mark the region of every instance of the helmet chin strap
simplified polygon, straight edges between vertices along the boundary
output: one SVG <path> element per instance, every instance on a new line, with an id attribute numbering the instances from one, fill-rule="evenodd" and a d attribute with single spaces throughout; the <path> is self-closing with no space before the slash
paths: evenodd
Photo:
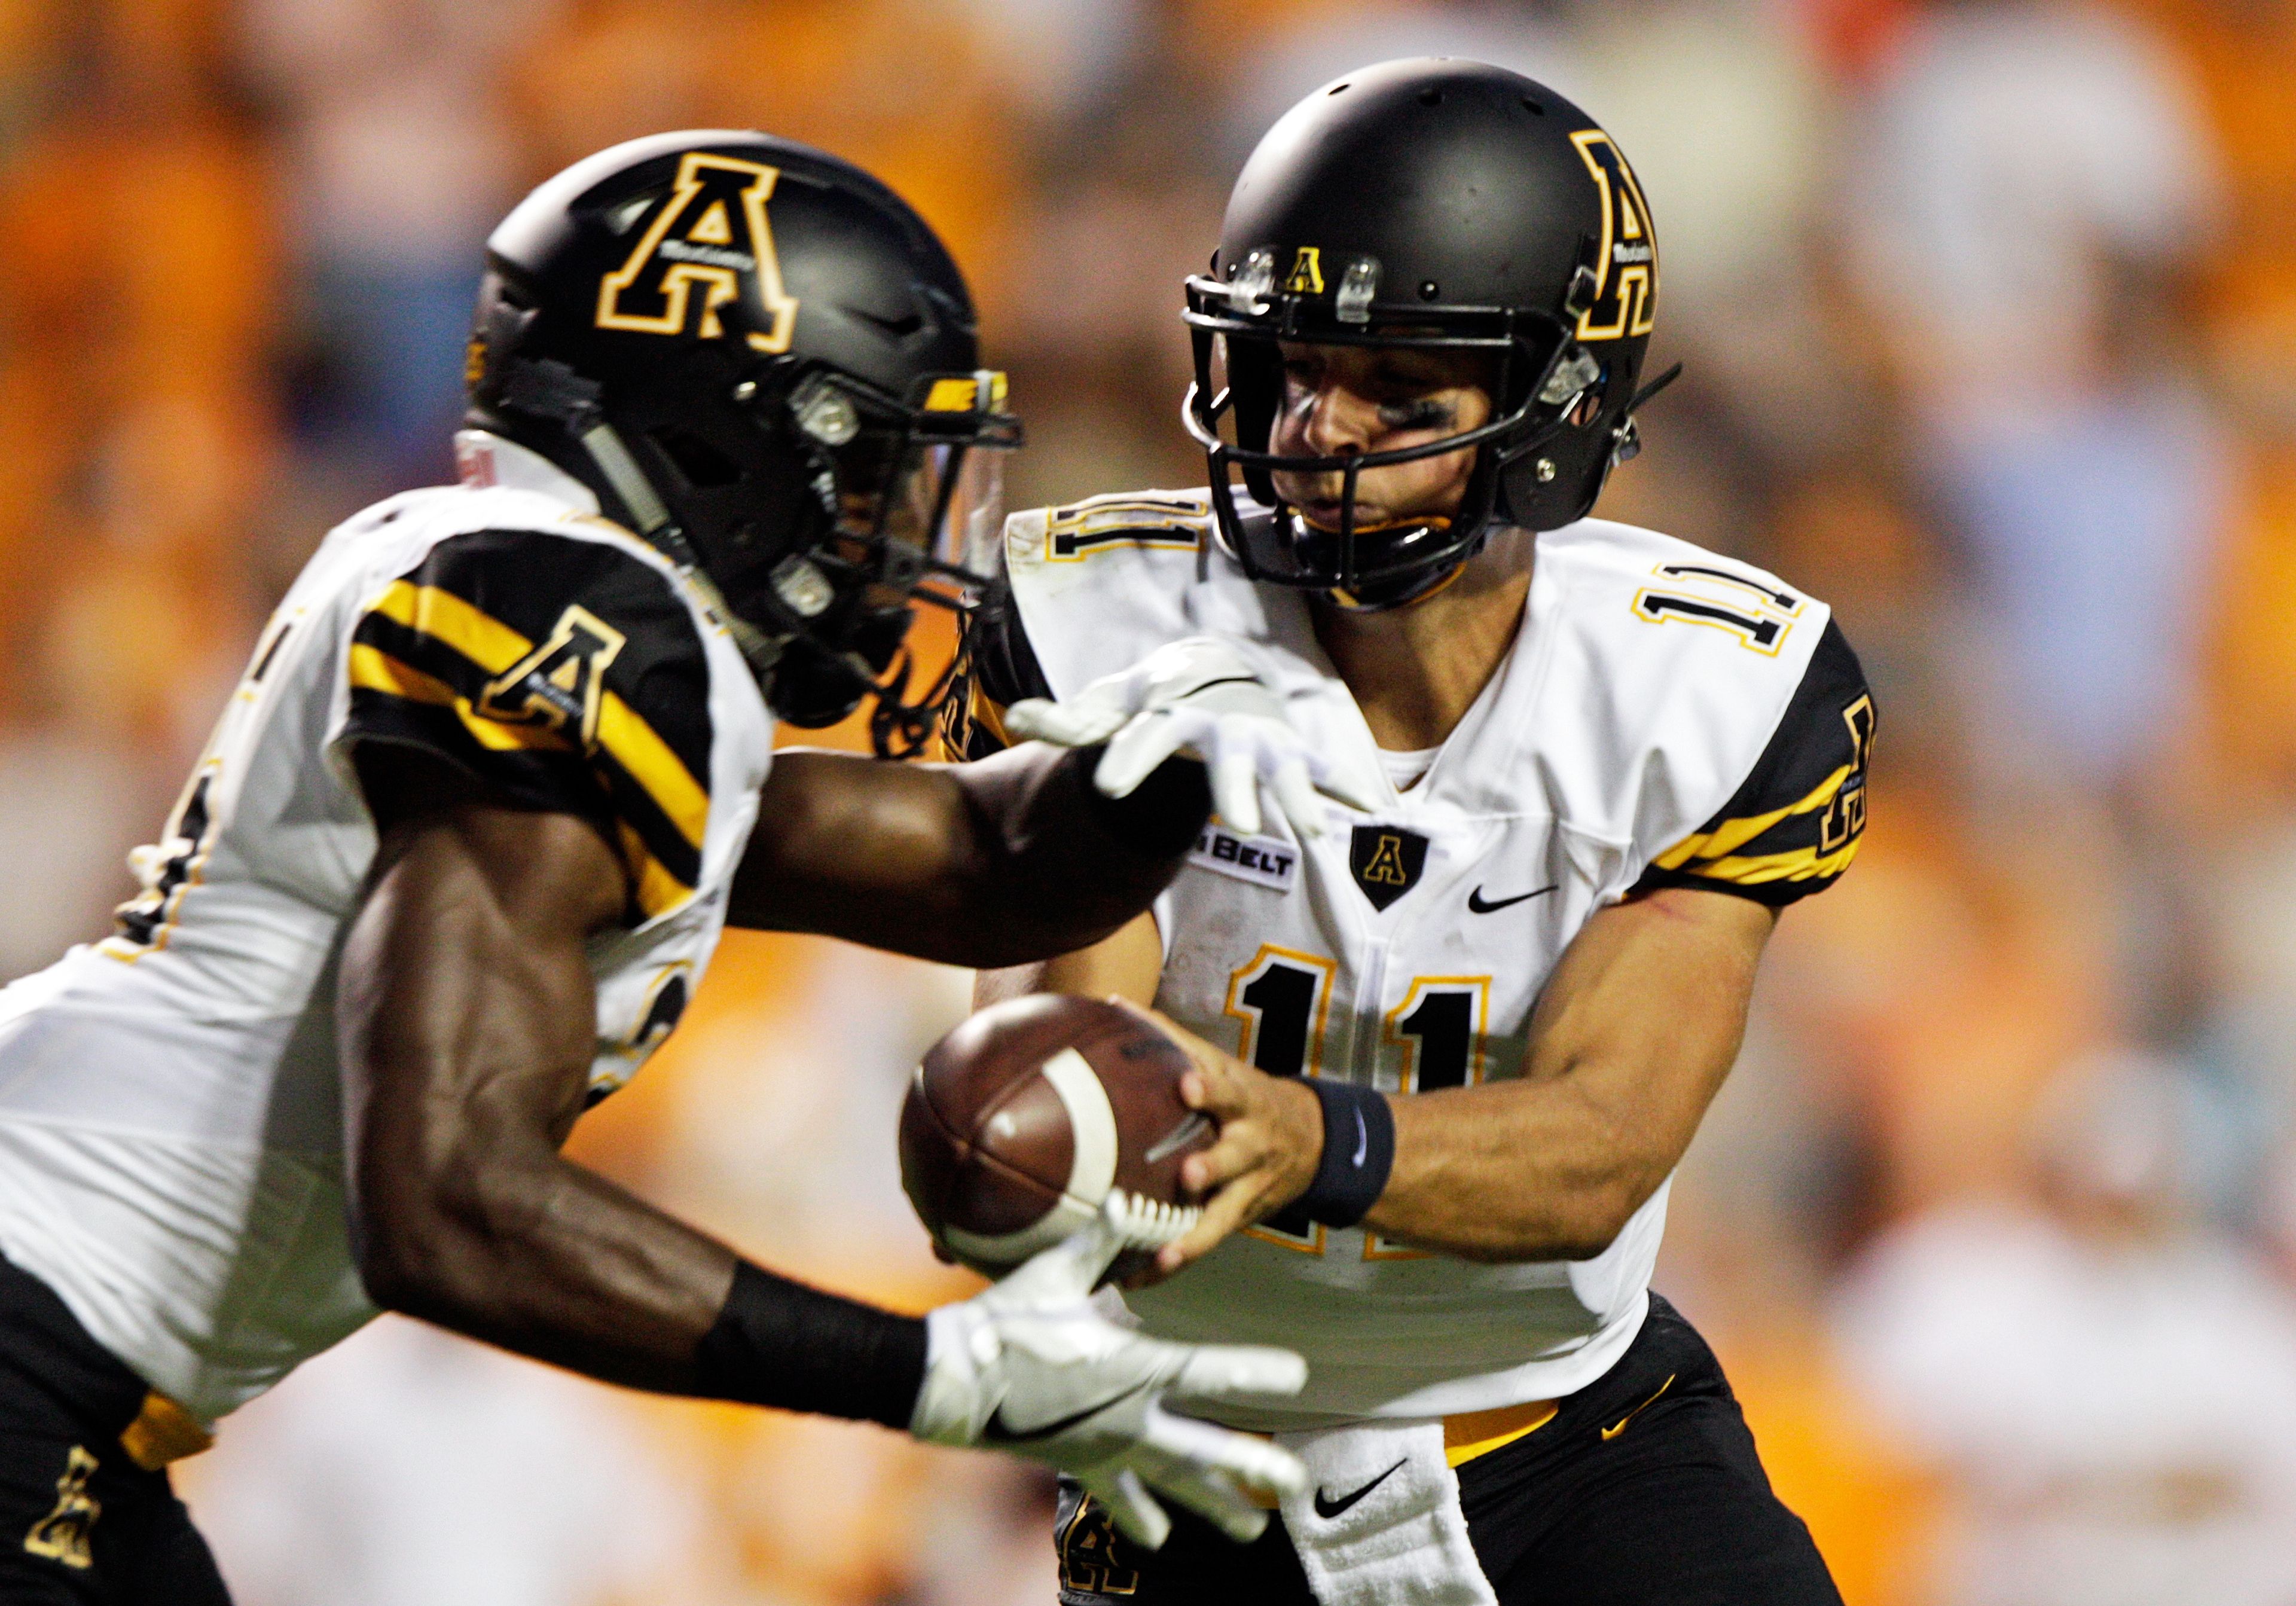
<path id="1" fill-rule="evenodd" d="M 663 550 L 726 628 L 760 683 L 765 684 L 782 654 L 782 643 L 767 636 L 731 608 L 671 518 L 670 512 L 613 426 L 599 417 L 578 434 L 578 439 L 639 526 L 639 533 Z"/>
<path id="2" fill-rule="evenodd" d="M 554 359 L 529 360 L 513 355 L 504 361 L 504 402 L 509 408 L 553 421 L 581 446 L 645 538 L 669 559 L 723 625 L 763 687 L 782 654 L 782 642 L 766 635 L 731 609 L 625 442 L 603 414 L 600 386 Z"/>
<path id="3" fill-rule="evenodd" d="M 577 437 L 611 488 L 639 524 L 639 533 L 651 538 L 671 524 L 671 514 L 614 428 L 600 417 Z"/>
<path id="4" fill-rule="evenodd" d="M 783 658 L 784 640 L 768 636 L 731 609 L 617 430 L 602 418 L 593 418 L 577 438 L 640 528 L 640 534 L 664 552 L 726 627 L 762 686 L 771 687 L 771 673 Z M 931 730 L 930 718 L 959 667 L 953 660 L 917 705 L 905 702 L 911 662 L 904 650 L 883 674 L 854 650 L 835 654 L 877 700 L 871 721 L 872 739 L 880 757 L 906 758 L 922 750 Z"/>
<path id="5" fill-rule="evenodd" d="M 1389 611 L 1427 600 L 1449 586 L 1460 578 L 1471 559 L 1464 558 L 1447 569 L 1412 577 L 1412 584 L 1407 589 L 1393 596 L 1377 595 L 1370 598 L 1340 587 L 1332 587 L 1323 594 L 1335 607 L 1349 613 L 1369 614 Z"/>
<path id="6" fill-rule="evenodd" d="M 579 432 L 578 440 L 640 527 L 640 533 L 665 552 L 727 630 L 762 686 L 771 685 L 771 674 L 783 655 L 783 640 L 769 637 L 729 606 L 615 428 L 599 418 Z M 872 736 L 882 758 L 908 758 L 922 750 L 923 741 L 915 734 L 920 709 L 902 702 L 909 676 L 908 659 L 903 653 L 885 677 L 856 651 L 836 654 L 878 700 L 872 719 Z M 947 687 L 956 667 L 953 661 L 928 693 L 927 707 Z"/>
<path id="7" fill-rule="evenodd" d="M 1350 613 L 1367 614 L 1391 610 L 1431 597 L 1454 582 L 1483 544 L 1479 539 L 1469 552 L 1447 568 L 1423 570 L 1392 579 L 1374 581 L 1356 587 L 1331 586 L 1322 593 L 1335 607 Z M 1305 519 L 1294 508 L 1288 514 L 1296 525 L 1332 538 L 1381 534 L 1398 530 L 1448 531 L 1455 520 L 1443 515 L 1389 520 L 1333 531 Z"/>

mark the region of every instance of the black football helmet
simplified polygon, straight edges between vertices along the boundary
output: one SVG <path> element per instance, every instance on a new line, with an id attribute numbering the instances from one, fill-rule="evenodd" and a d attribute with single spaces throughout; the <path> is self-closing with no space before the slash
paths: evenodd
<path id="1" fill-rule="evenodd" d="M 1637 450 L 1634 409 L 1662 383 L 1636 390 L 1657 303 L 1659 270 L 1652 215 L 1622 152 L 1590 118 L 1554 92 L 1509 70 L 1464 60 L 1409 59 L 1367 67 L 1327 85 L 1291 109 L 1259 143 L 1235 184 L 1210 272 L 1185 283 L 1196 368 L 1183 418 L 1208 455 L 1218 537 L 1252 579 L 1336 592 L 1357 606 L 1393 606 L 1431 589 L 1503 526 L 1554 529 L 1587 514 L 1613 466 Z M 1280 341 L 1471 351 L 1492 360 L 1494 416 L 1483 426 L 1414 447 L 1332 457 L 1276 455 L 1267 448 L 1284 388 Z M 1472 447 L 1480 455 L 1457 514 L 1373 529 L 1355 527 L 1357 477 L 1362 471 Z M 1282 502 L 1271 479 L 1275 471 L 1344 472 L 1341 529 L 1320 529 Z M 1232 470 L 1261 507 L 1239 508 Z M 1216 389 L 1215 358 L 1224 355 L 1226 388 Z"/>
<path id="2" fill-rule="evenodd" d="M 467 366 L 469 422 L 534 449 L 594 490 L 607 513 L 657 546 L 717 596 L 776 715 L 799 726 L 834 724 L 873 692 L 873 730 L 880 753 L 905 756 L 922 746 L 948 677 L 911 701 L 904 640 L 917 599 L 954 606 L 972 580 L 957 544 L 994 521 L 996 450 L 1020 444 L 1001 374 L 980 369 L 973 306 L 962 274 L 931 229 L 892 191 L 857 168 L 810 147 L 753 132 L 703 129 L 635 139 L 580 161 L 537 188 L 492 234 Z"/>

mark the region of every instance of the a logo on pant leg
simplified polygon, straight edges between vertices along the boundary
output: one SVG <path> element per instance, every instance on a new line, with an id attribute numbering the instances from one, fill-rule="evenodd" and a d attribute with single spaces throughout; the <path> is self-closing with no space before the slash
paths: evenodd
<path id="1" fill-rule="evenodd" d="M 1061 1586 L 1064 1593 L 1127 1597 L 1138 1592 L 1140 1573 L 1119 1558 L 1119 1538 L 1110 1512 L 1097 1501 L 1087 1495 L 1080 1498 L 1075 1513 L 1062 1531 L 1057 1543 Z"/>
<path id="2" fill-rule="evenodd" d="M 98 1469 L 98 1459 L 81 1446 L 73 1445 L 68 1454 L 66 1470 L 57 1481 L 58 1501 L 53 1509 L 33 1526 L 24 1539 L 24 1549 L 30 1553 L 80 1570 L 91 1567 L 90 1531 L 102 1512 L 100 1503 L 86 1492 L 86 1485 Z"/>
<path id="3" fill-rule="evenodd" d="M 1370 824 L 1353 828 L 1349 856 L 1350 868 L 1359 887 L 1376 909 L 1383 911 L 1410 889 L 1423 875 L 1428 854 L 1429 840 L 1424 835 L 1391 825 Z"/>

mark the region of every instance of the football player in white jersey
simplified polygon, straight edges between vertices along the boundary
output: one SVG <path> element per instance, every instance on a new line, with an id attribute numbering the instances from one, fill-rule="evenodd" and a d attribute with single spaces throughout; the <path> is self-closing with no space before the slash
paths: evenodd
<path id="1" fill-rule="evenodd" d="M 1152 1557 L 1120 1541 L 1086 1491 L 1065 1490 L 1058 1537 L 1067 1602 L 1826 1602 L 1839 1599 L 1807 1530 L 1773 1495 L 1723 1375 L 1700 1338 L 1649 1288 L 1670 1176 L 1737 1053 L 1758 960 L 1780 908 L 1837 878 L 1857 850 L 1874 713 L 1857 664 L 1824 603 L 1767 572 L 1660 534 L 1587 517 L 1611 467 L 1630 455 L 1660 272 L 1650 209 L 1616 143 L 1569 101 L 1519 75 L 1465 61 L 1420 60 L 1373 66 L 1321 88 L 1274 126 L 1237 181 L 1211 272 L 1187 285 L 1198 370 L 1185 416 L 1210 458 L 1208 489 L 1112 496 L 1008 521 L 1001 576 L 972 622 L 971 750 L 991 751 L 1014 699 L 1083 694 L 1064 717 L 1090 724 L 1091 683 L 1155 644 L 1209 632 L 1241 643 L 1333 766 L 1362 773 L 1381 800 L 1314 840 L 1213 824 L 1152 912 L 1086 952 L 982 979 L 984 999 L 1033 987 L 1119 996 L 1155 1008 L 1200 1038 L 1191 1100 L 1220 1126 L 1218 1145 L 1187 1163 L 1206 1212 L 1127 1300 L 1149 1333 L 1185 1340 L 1282 1340 L 1309 1359 L 1307 1389 L 1277 1405 L 1210 1411 L 1302 1451 L 1314 1481 L 1242 1556 L 1180 1537 Z"/>
<path id="2" fill-rule="evenodd" d="M 1245 1535 L 1265 1523 L 1230 1481 L 1288 1487 L 1304 1476 L 1289 1454 L 1159 1405 L 1298 1388 L 1299 1358 L 1278 1350 L 1175 1346 L 1111 1326 L 1086 1297 L 1119 1244 L 1111 1221 L 1043 1256 L 986 1294 L 916 1321 L 781 1279 L 561 1157 L 579 1112 L 627 1081 L 677 1022 L 726 924 L 824 932 L 962 964 L 1056 955 L 1117 929 L 1164 885 L 1210 811 L 1206 771 L 1167 745 L 1181 726 L 1205 758 L 1283 759 L 1280 721 L 1201 709 L 1185 680 L 1136 676 L 1129 795 L 1103 796 L 1090 754 L 1040 747 L 962 772 L 771 751 L 775 717 L 824 725 L 876 692 L 883 746 L 911 743 L 935 699 L 907 700 L 897 655 L 938 529 L 979 485 L 982 455 L 1017 439 L 997 375 L 980 370 L 966 286 L 931 231 L 884 185 L 819 152 L 755 134 L 708 131 L 636 140 L 582 162 L 538 188 L 496 232 L 467 368 L 473 400 L 461 485 L 394 496 L 330 533 L 268 625 L 114 936 L 0 992 L 0 1586 L 7 1601 L 215 1602 L 225 1590 L 163 1471 L 229 1412 L 387 1307 L 624 1385 L 874 1420 L 944 1444 L 1001 1444 L 1086 1478 L 1146 1545 L 1162 1537 L 1159 1488 Z"/>

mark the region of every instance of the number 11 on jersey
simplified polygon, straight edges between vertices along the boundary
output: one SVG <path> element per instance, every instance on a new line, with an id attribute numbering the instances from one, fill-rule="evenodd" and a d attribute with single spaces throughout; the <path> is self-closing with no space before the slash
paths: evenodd
<path id="1" fill-rule="evenodd" d="M 1402 1094 L 1416 1094 L 1481 1084 L 1485 1074 L 1485 1038 L 1491 978 L 1488 976 L 1414 977 L 1401 1003 L 1387 1013 L 1382 1052 L 1399 1053 L 1398 1088 Z M 1423 1258 L 1424 1253 L 1365 1233 L 1363 1254 L 1366 1260 Z"/>
<path id="2" fill-rule="evenodd" d="M 1250 963 L 1233 974 L 1224 1012 L 1242 1023 L 1237 1055 L 1271 1076 L 1320 1076 L 1335 962 L 1324 957 L 1264 943 Z M 1312 1224 L 1301 1233 L 1264 1225 L 1243 1228 L 1248 1235 L 1313 1255 L 1324 1253 L 1325 1227 Z"/>
<path id="3" fill-rule="evenodd" d="M 1233 974 L 1224 1012 L 1242 1025 L 1237 1055 L 1271 1076 L 1322 1075 L 1335 961 L 1300 951 L 1264 943 L 1250 963 Z M 1398 1091 L 1408 1094 L 1481 1084 L 1484 1078 L 1490 976 L 1414 977 L 1399 1004 L 1386 1013 L 1381 1040 L 1382 1057 L 1395 1056 Z M 1326 1234 L 1320 1225 L 1297 1234 L 1263 1224 L 1244 1230 L 1254 1237 L 1313 1254 L 1324 1253 Z M 1419 1258 L 1421 1253 L 1366 1234 L 1364 1254 L 1369 1259 Z"/>

